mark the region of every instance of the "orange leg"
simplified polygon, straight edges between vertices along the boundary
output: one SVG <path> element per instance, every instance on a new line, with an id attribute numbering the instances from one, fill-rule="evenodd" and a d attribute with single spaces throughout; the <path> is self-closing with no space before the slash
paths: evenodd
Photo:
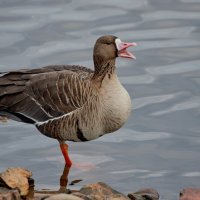
<path id="1" fill-rule="evenodd" d="M 72 165 L 72 161 L 71 161 L 69 156 L 68 153 L 68 145 L 63 142 L 60 142 L 60 148 L 64 157 L 65 161 L 65 165 L 62 176 L 60 178 L 60 192 L 66 192 L 66 189 L 68 181 L 68 176 L 70 169 Z"/>
<path id="2" fill-rule="evenodd" d="M 64 157 L 66 165 L 70 168 L 72 164 L 72 160 L 71 162 L 69 155 L 68 154 L 68 145 L 63 142 L 62 144 L 60 141 L 60 148 Z"/>

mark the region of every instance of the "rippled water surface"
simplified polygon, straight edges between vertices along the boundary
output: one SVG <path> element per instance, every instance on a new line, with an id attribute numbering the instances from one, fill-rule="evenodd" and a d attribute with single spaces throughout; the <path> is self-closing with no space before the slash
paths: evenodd
<path id="1" fill-rule="evenodd" d="M 138 47 L 131 50 L 136 54 L 137 60 L 118 59 L 117 64 L 119 78 L 130 94 L 133 101 L 132 114 L 125 126 L 117 132 L 87 143 L 69 143 L 71 156 L 74 162 L 83 166 L 78 168 L 73 168 L 70 175 L 70 180 L 77 179 L 84 179 L 77 186 L 97 181 L 106 182 L 119 191 L 126 192 L 134 191 L 141 188 L 150 187 L 156 188 L 161 195 L 161 199 L 170 200 L 178 199 L 178 192 L 185 187 L 200 187 L 200 181 L 200 97 L 200 0 L 112 0 L 108 1 L 104 0 L 99 1 L 63 0 L 11 0 L 7 1 L 1 0 L 0 5 L 0 70 L 4 71 L 23 68 L 31 68 L 53 64 L 80 64 L 92 67 L 92 50 L 94 42 L 100 35 L 113 34 L 125 41 L 138 42 Z M 57 141 L 44 137 L 32 126 L 11 121 L 0 124 L 0 171 L 11 166 L 21 166 L 26 167 L 33 171 L 34 177 L 38 188 L 57 188 L 64 161 L 59 150 Z"/>

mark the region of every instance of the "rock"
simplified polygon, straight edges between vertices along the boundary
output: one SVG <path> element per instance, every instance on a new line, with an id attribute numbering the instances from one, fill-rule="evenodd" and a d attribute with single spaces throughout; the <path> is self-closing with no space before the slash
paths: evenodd
<path id="1" fill-rule="evenodd" d="M 200 187 L 199 189 L 197 188 L 186 188 L 188 189 L 183 189 L 180 193 L 180 200 L 200 200 Z"/>
<path id="2" fill-rule="evenodd" d="M 32 174 L 29 170 L 21 168 L 9 168 L 4 172 L 3 172 L 0 174 L 0 178 L 4 181 L 6 185 L 12 189 L 16 189 L 15 188 L 19 189 L 20 193 L 21 196 L 25 196 L 27 195 L 29 191 L 29 187 L 28 178 L 29 178 L 33 175 Z"/>
<path id="3" fill-rule="evenodd" d="M 18 190 L 10 190 L 6 188 L 0 187 L 0 200 L 21 200 L 20 195 Z"/>
<path id="4" fill-rule="evenodd" d="M 157 191 L 153 189 L 150 188 L 139 190 L 136 192 L 128 194 L 128 197 L 132 200 L 159 200 L 159 195 Z"/>
<path id="5" fill-rule="evenodd" d="M 87 196 L 86 195 L 79 192 L 73 192 L 73 195 L 78 197 L 82 199 L 83 200 L 93 200 Z"/>
<path id="6" fill-rule="evenodd" d="M 44 199 L 46 200 L 83 200 L 83 199 L 73 195 L 67 194 L 63 194 L 65 193 L 61 194 L 53 195 L 47 198 Z"/>
<path id="7" fill-rule="evenodd" d="M 39 200 L 43 199 L 43 200 L 49 197 L 49 195 L 45 194 L 35 193 L 34 196 L 33 200 L 34 199 L 35 200 Z"/>
<path id="8" fill-rule="evenodd" d="M 85 199 L 84 198 L 84 196 L 80 197 L 83 198 L 85 200 L 88 200 L 86 198 L 88 198 L 92 200 L 130 200 L 129 198 L 115 190 L 110 187 L 104 183 L 98 182 L 99 183 L 95 183 L 87 185 L 81 188 L 79 192 L 85 196 Z"/>
<path id="9" fill-rule="evenodd" d="M 121 193 L 111 188 L 111 187 L 104 183 L 99 182 L 90 184 L 83 187 L 78 191 L 76 190 L 66 190 L 64 193 L 58 193 L 61 191 L 34 191 L 34 180 L 30 178 L 32 174 L 29 170 L 22 168 L 9 168 L 5 172 L 0 173 L 0 200 L 19 200 L 23 199 L 46 200 L 58 200 L 56 199 L 63 200 L 131 200 L 159 200 L 159 196 L 158 192 L 153 189 L 146 189 L 140 190 L 136 192 L 128 194 L 128 197 Z M 192 190 L 184 190 L 181 194 L 180 200 L 200 200 L 197 196 L 200 197 L 200 190 L 190 189 Z M 81 180 L 76 180 L 72 183 L 75 184 Z M 191 196 L 193 198 L 187 198 Z M 70 193 L 65 193 L 67 191 Z M 189 196 L 187 196 L 189 192 Z"/>

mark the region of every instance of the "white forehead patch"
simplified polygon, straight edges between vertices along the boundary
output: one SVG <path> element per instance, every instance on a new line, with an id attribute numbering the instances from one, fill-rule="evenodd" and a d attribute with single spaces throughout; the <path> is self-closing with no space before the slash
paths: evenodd
<path id="1" fill-rule="evenodd" d="M 122 42 L 118 37 L 116 40 L 115 38 L 115 42 L 117 49 L 118 51 L 119 49 L 119 47 Z"/>

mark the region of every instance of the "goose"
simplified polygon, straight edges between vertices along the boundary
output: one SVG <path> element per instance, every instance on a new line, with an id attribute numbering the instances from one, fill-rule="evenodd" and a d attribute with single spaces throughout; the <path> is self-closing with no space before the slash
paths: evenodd
<path id="1" fill-rule="evenodd" d="M 67 178 L 72 162 L 68 154 L 68 146 L 64 141 L 84 142 L 96 139 L 104 135 L 115 131 L 121 128 L 127 120 L 130 114 L 131 108 L 131 100 L 129 94 L 120 82 L 117 76 L 115 63 L 117 57 L 135 59 L 135 56 L 126 49 L 132 46 L 136 46 L 136 43 L 122 42 L 118 37 L 111 35 L 105 35 L 98 38 L 94 46 L 93 53 L 94 70 L 78 65 L 50 65 L 45 67 L 30 69 L 25 69 L 14 71 L 0 73 L 0 116 L 7 116 L 14 120 L 35 125 L 38 130 L 44 135 L 59 140 L 60 148 L 65 160 L 65 169 L 60 179 L 60 186 L 65 188 L 67 184 Z"/>

